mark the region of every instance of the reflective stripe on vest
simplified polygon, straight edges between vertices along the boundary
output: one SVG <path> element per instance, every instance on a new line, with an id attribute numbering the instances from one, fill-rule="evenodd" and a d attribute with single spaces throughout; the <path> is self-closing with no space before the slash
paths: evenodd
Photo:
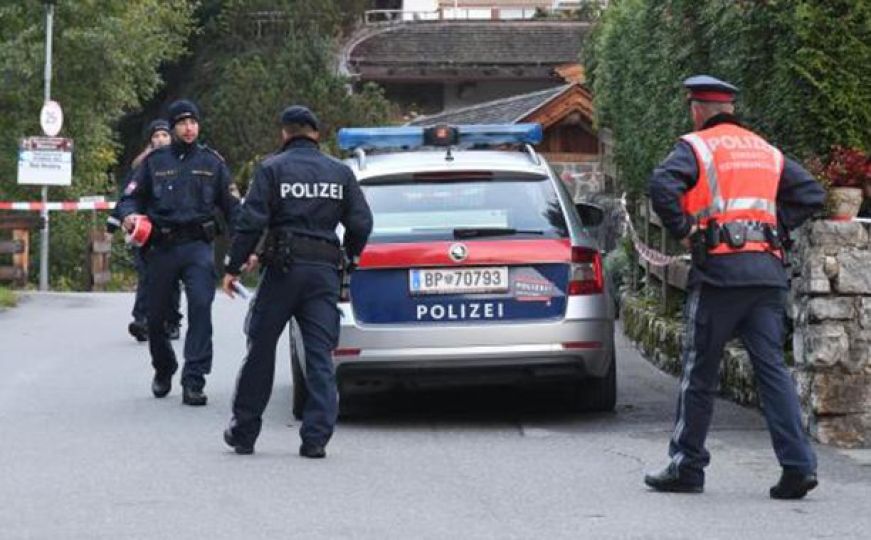
<path id="1" fill-rule="evenodd" d="M 720 124 L 711 128 L 685 135 L 680 138 L 691 146 L 699 166 L 699 175 L 696 185 L 685 194 L 682 200 L 683 210 L 696 218 L 699 226 L 703 228 L 714 218 L 719 224 L 738 221 L 751 221 L 775 226 L 777 221 L 776 194 L 783 166 L 783 157 L 780 151 L 755 134 L 734 124 Z M 722 245 L 711 253 L 720 253 L 743 251 L 762 251 L 771 249 L 765 243 L 749 242 L 743 248 L 737 249 Z"/>

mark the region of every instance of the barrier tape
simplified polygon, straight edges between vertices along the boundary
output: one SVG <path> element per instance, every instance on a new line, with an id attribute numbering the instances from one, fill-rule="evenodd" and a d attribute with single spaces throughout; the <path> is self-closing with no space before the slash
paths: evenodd
<path id="1" fill-rule="evenodd" d="M 651 247 L 646 245 L 640 238 L 634 226 L 627 208 L 626 201 L 626 194 L 624 193 L 620 199 L 623 216 L 628 227 L 633 245 L 640 258 L 654 266 L 661 267 L 667 266 L 678 261 L 688 260 L 689 256 L 685 255 L 670 256 L 662 253 Z"/>
<path id="2" fill-rule="evenodd" d="M 76 201 L 54 202 L 49 202 L 44 204 L 41 202 L 6 202 L 0 201 L 0 210 L 27 211 L 42 211 L 44 206 L 48 211 L 73 211 L 96 210 L 109 210 L 114 209 L 116 203 L 112 201 L 96 202 L 82 202 Z"/>

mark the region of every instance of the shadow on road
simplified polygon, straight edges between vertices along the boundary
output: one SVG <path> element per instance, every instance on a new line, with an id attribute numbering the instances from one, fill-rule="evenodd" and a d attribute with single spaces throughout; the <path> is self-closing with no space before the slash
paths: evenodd
<path id="1" fill-rule="evenodd" d="M 460 424 L 470 424 L 515 422 L 521 418 L 554 421 L 566 420 L 599 419 L 616 416 L 615 413 L 586 413 L 574 411 L 567 390 L 557 387 L 525 387 L 497 386 L 475 387 L 468 386 L 460 388 L 438 389 L 397 390 L 372 393 L 351 393 L 342 405 L 342 424 L 369 425 L 426 422 L 436 421 Z"/>

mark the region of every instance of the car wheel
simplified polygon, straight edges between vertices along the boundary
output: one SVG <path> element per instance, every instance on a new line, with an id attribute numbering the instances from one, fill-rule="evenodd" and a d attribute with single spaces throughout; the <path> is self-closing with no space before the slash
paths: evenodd
<path id="1" fill-rule="evenodd" d="M 296 420 L 302 420 L 303 412 L 308 395 L 304 372 L 302 366 L 305 361 L 305 355 L 303 346 L 301 333 L 295 320 L 292 320 L 290 330 L 290 344 L 292 387 L 292 414 Z"/>
<path id="2" fill-rule="evenodd" d="M 586 412 L 611 412 L 615 409 L 617 392 L 616 375 L 616 355 L 612 351 L 610 367 L 605 377 L 585 379 L 576 383 L 572 391 L 572 405 L 575 410 Z"/>

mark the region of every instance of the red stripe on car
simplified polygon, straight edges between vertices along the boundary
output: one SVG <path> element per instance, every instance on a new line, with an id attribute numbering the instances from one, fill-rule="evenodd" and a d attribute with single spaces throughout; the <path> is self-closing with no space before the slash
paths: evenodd
<path id="1" fill-rule="evenodd" d="M 418 267 L 468 266 L 502 264 L 569 263 L 572 259 L 571 244 L 569 239 L 525 239 L 521 240 L 433 242 L 419 243 L 393 243 L 371 244 L 366 247 L 361 257 L 360 268 L 395 268 Z M 467 255 L 465 259 L 457 261 L 450 256 L 451 247 L 456 244 L 463 244 L 467 249 Z"/>

